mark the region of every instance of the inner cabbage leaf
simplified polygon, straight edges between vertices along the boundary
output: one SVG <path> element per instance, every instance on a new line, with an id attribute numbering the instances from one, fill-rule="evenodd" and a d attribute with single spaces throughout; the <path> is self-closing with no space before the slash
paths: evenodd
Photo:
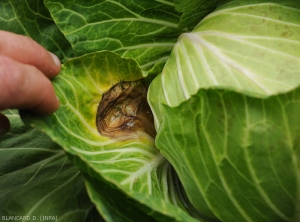
<path id="1" fill-rule="evenodd" d="M 98 180 L 100 184 L 104 183 L 118 190 L 118 194 L 131 201 L 142 210 L 156 218 L 162 217 L 171 221 L 175 220 L 182 221 L 193 221 L 194 219 L 190 216 L 176 193 L 176 187 L 172 185 L 171 166 L 155 147 L 154 138 L 143 132 L 139 132 L 133 137 L 122 140 L 101 135 L 97 130 L 96 117 L 99 103 L 103 98 L 104 93 L 119 82 L 134 81 L 143 78 L 142 72 L 137 63 L 133 60 L 124 59 L 112 52 L 104 51 L 89 54 L 69 60 L 63 65 L 61 73 L 52 81 L 61 103 L 60 109 L 51 116 L 39 116 L 25 112 L 21 114 L 25 122 L 30 123 L 46 132 L 53 140 L 63 147 L 75 164 L 90 177 Z M 101 202 L 95 200 L 101 198 L 101 192 L 93 189 L 97 184 L 87 186 L 92 199 L 100 210 Z M 119 201 L 119 199 L 109 200 L 107 204 L 111 201 Z"/>

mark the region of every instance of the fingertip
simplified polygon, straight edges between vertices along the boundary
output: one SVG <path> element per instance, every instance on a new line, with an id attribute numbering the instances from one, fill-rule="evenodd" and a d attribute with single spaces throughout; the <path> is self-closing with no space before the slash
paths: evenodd
<path id="1" fill-rule="evenodd" d="M 0 90 L 1 94 L 0 105 L 0 110 L 9 109 L 28 109 L 36 113 L 43 115 L 52 114 L 59 108 L 60 104 L 58 99 L 54 88 L 50 79 L 45 76 L 40 70 L 33 66 L 28 65 L 20 63 L 9 58 L 5 57 L 0 55 Z"/>
<path id="2" fill-rule="evenodd" d="M 44 74 L 49 78 L 53 78 L 60 72 L 61 68 L 61 63 L 58 57 L 51 52 L 47 51 L 44 47 L 35 41 L 31 38 L 27 36 L 20 35 L 0 30 L 0 55 L 8 57 L 18 62 L 36 67 Z"/>

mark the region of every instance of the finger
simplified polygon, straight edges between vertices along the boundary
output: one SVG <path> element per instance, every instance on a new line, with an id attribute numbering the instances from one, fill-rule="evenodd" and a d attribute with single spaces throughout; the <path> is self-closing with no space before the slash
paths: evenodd
<path id="1" fill-rule="evenodd" d="M 30 109 L 38 113 L 43 114 L 48 114 L 52 113 L 57 110 L 59 106 L 59 102 L 57 98 L 53 87 L 49 79 L 42 73 L 38 69 L 33 66 L 28 65 L 20 63 L 10 58 L 6 57 L 0 55 L 0 110 L 11 108 L 10 109 L 16 108 L 17 109 Z"/>
<path id="2" fill-rule="evenodd" d="M 60 70 L 60 62 L 58 58 L 54 54 L 50 53 L 40 45 L 30 38 L 28 37 L 4 31 L 0 31 L 0 54 L 11 58 L 22 63 L 28 64 L 36 67 L 42 72 L 51 78 L 58 74 Z"/>
<path id="3" fill-rule="evenodd" d="M 3 135 L 9 131 L 10 127 L 10 123 L 8 119 L 4 114 L 0 113 L 0 136 Z"/>

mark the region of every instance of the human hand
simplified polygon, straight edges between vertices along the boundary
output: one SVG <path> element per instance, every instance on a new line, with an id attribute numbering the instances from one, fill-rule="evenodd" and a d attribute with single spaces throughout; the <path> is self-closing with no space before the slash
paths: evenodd
<path id="1" fill-rule="evenodd" d="M 61 66 L 59 59 L 53 54 L 49 52 L 30 38 L 4 31 L 0 31 L 0 110 L 9 109 L 28 109 L 39 114 L 50 114 L 57 110 L 59 106 L 59 101 L 51 84 L 50 79 L 56 76 L 60 72 Z M 0 135 L 6 133 L 9 129 L 9 121 L 4 115 L 0 113 Z"/>

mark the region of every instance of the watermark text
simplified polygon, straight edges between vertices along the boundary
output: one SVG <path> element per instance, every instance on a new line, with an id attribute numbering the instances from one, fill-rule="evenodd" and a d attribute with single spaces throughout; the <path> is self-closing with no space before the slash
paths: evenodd
<path id="1" fill-rule="evenodd" d="M 48 216 L 44 215 L 46 216 L 1 216 L 1 221 L 48 221 L 52 222 L 53 221 L 57 221 L 58 219 L 58 217 L 56 216 Z"/>

